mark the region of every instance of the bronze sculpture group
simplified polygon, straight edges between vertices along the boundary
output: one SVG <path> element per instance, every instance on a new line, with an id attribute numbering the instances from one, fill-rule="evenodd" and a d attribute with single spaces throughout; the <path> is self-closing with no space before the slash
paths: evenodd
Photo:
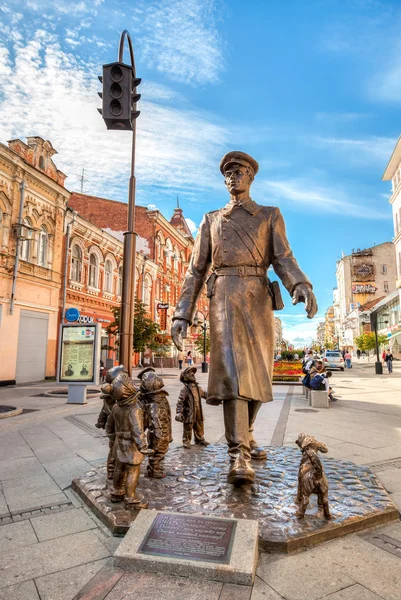
<path id="1" fill-rule="evenodd" d="M 250 196 L 250 187 L 260 167 L 254 158 L 242 152 L 234 151 L 225 155 L 219 166 L 231 198 L 225 207 L 206 214 L 199 228 L 190 262 L 174 315 L 171 335 L 175 345 L 181 352 L 188 327 L 192 325 L 199 296 L 205 283 L 210 304 L 210 372 L 207 394 L 197 383 L 195 377 L 196 368 L 187 368 L 181 373 L 182 388 L 177 406 L 176 420 L 183 423 L 183 446 L 189 450 L 193 431 L 196 445 L 208 446 L 204 433 L 204 420 L 201 399 L 212 405 L 223 404 L 225 431 L 230 461 L 227 482 L 236 485 L 252 484 L 256 478 L 250 460 L 266 460 L 266 451 L 256 441 L 253 434 L 255 420 L 262 404 L 273 400 L 272 379 L 274 340 L 274 310 L 281 307 L 278 283 L 269 281 L 267 271 L 271 265 L 291 296 L 293 305 L 305 301 L 307 317 L 312 318 L 318 310 L 311 283 L 299 267 L 287 240 L 284 221 L 278 207 L 258 205 Z M 162 379 L 150 367 L 139 372 L 140 389 L 136 388 L 122 367 L 119 371 L 113 378 L 109 371 L 106 385 L 102 387 L 104 404 L 97 426 L 106 428 L 110 443 L 107 471 L 109 477 L 113 477 L 112 499 L 117 501 L 124 497 L 126 506 L 137 508 L 143 506 L 135 491 L 143 456 L 149 454 L 148 477 L 165 477 L 162 461 L 172 440 L 170 407 Z M 317 493 L 328 519 L 327 485 L 317 452 L 326 450 L 313 439 L 309 444 L 298 439 L 303 454 L 301 463 L 298 496 L 300 506 L 297 516 L 303 517 L 310 493 Z"/>

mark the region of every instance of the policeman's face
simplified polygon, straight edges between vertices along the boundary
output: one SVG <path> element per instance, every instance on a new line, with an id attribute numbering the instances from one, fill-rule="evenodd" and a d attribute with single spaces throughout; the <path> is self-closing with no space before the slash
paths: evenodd
<path id="1" fill-rule="evenodd" d="M 185 377 L 188 382 L 194 382 L 195 380 L 195 373 L 191 372 L 187 373 Z"/>
<path id="2" fill-rule="evenodd" d="M 245 166 L 233 164 L 225 171 L 225 183 L 230 195 L 237 195 L 248 191 L 252 183 L 252 178 L 249 173 Z"/>

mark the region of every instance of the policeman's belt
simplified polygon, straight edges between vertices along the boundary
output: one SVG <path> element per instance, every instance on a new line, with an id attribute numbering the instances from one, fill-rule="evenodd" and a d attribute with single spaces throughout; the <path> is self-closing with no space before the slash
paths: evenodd
<path id="1" fill-rule="evenodd" d="M 227 267 L 220 267 L 215 269 L 214 272 L 217 276 L 266 276 L 266 271 L 265 267 L 244 265 L 245 266 Z"/>
<path id="2" fill-rule="evenodd" d="M 206 283 L 207 285 L 207 297 L 211 298 L 214 294 L 215 283 L 218 276 L 232 276 L 247 277 L 251 276 L 264 277 L 266 276 L 266 268 L 259 266 L 241 265 L 243 266 L 229 267 L 220 267 L 213 270 Z"/>

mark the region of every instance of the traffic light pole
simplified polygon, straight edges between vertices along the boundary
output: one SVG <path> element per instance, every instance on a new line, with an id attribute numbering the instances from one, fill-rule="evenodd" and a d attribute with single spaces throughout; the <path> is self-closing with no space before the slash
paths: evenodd
<path id="1" fill-rule="evenodd" d="M 130 377 L 132 374 L 132 359 L 134 316 L 135 282 L 136 264 L 136 246 L 135 219 L 135 193 L 136 189 L 135 168 L 136 132 L 136 120 L 132 121 L 132 142 L 131 171 L 129 183 L 128 212 L 128 217 L 127 230 L 124 235 L 122 289 L 121 311 L 120 318 L 120 364 L 123 364 L 128 370 Z M 119 47 L 119 62 L 123 62 L 124 43 L 125 37 L 127 37 L 134 77 L 136 76 L 135 68 L 134 53 L 131 38 L 127 30 L 124 30 L 121 35 Z"/>

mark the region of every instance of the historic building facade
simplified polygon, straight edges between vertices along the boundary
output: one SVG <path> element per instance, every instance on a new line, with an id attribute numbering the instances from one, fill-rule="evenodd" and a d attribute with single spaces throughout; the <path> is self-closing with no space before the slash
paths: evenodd
<path id="1" fill-rule="evenodd" d="M 149 313 L 165 333 L 168 343 L 172 318 L 193 248 L 194 240 L 180 208 L 176 208 L 169 222 L 157 209 L 135 206 L 135 228 L 138 235 L 137 242 L 137 254 L 138 258 L 136 268 L 137 297 L 143 300 L 149 308 Z M 126 228 L 128 206 L 124 203 L 73 192 L 69 202 L 69 206 L 102 230 L 122 239 L 122 235 Z M 203 292 L 198 304 L 198 324 L 208 317 L 208 302 Z M 191 350 L 195 357 L 197 353 L 194 344 L 197 334 L 196 327 L 192 327 L 189 335 L 185 342 L 185 351 Z M 170 355 L 165 365 L 175 364 L 176 350 L 170 343 Z M 169 306 L 160 310 L 160 305 Z"/>
<path id="2" fill-rule="evenodd" d="M 337 284 L 334 311 L 334 320 L 339 329 L 336 333 L 340 338 L 340 347 L 354 348 L 355 344 L 355 337 L 360 334 L 359 320 L 355 320 L 360 308 L 371 302 L 382 298 L 396 289 L 396 260 L 394 247 L 391 242 L 386 242 L 363 250 L 357 249 L 351 255 L 343 256 L 337 263 L 336 272 Z"/>
<path id="3" fill-rule="evenodd" d="M 27 137 L 27 144 L 18 139 L 7 142 L 8 146 L 0 143 L 0 365 L 0 383 L 36 381 L 55 376 L 56 370 L 59 303 L 62 278 L 63 244 L 63 223 L 69 192 L 64 188 L 65 175 L 57 169 L 52 158 L 56 153 L 50 142 L 38 137 Z"/>

